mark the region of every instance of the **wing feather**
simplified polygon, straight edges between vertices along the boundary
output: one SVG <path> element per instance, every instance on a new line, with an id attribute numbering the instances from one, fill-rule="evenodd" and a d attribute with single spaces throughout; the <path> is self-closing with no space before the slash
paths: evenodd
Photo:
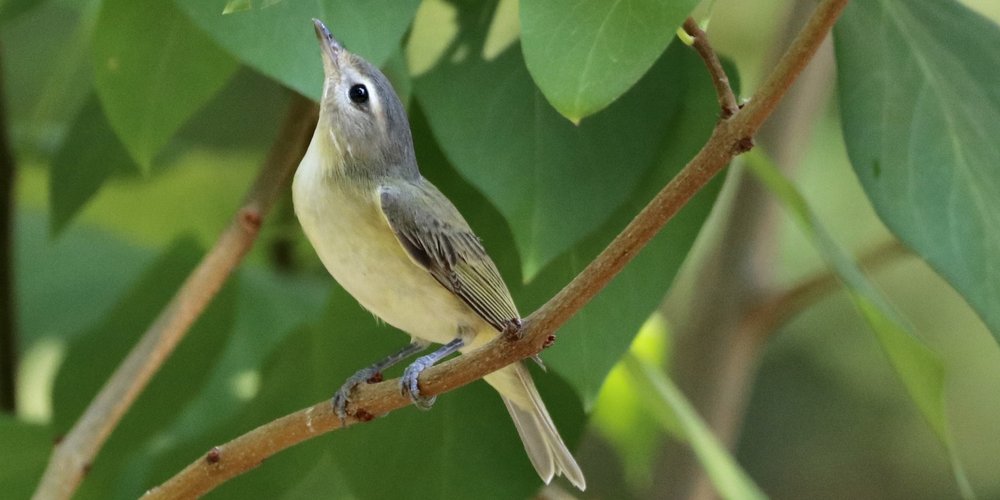
<path id="1" fill-rule="evenodd" d="M 381 186 L 379 190 L 379 200 L 382 213 L 401 245 L 414 262 L 426 269 L 440 284 L 460 298 L 483 319 L 499 331 L 519 323 L 519 315 L 503 279 L 479 240 L 454 206 L 433 185 L 421 178 L 418 182 L 409 182 L 401 185 Z M 425 203 L 407 203 L 403 200 L 423 199 Z"/>

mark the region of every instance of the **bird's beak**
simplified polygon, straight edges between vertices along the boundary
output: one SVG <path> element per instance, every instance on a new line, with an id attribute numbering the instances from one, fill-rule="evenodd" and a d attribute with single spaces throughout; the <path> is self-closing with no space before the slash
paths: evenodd
<path id="1" fill-rule="evenodd" d="M 313 21 L 316 35 L 321 47 L 324 62 L 324 66 L 327 70 L 336 69 L 338 65 L 338 56 L 344 50 L 342 45 L 335 39 L 322 21 L 314 18 Z"/>

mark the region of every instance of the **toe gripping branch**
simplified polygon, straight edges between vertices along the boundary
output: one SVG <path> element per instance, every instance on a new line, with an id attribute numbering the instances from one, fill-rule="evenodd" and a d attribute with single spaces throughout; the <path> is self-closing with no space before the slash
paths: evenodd
<path id="1" fill-rule="evenodd" d="M 332 402 L 335 412 L 342 422 L 347 418 L 346 406 L 350 400 L 350 395 L 357 386 L 363 383 L 372 383 L 381 381 L 382 371 L 423 350 L 427 347 L 427 343 L 419 342 L 414 342 L 368 367 L 359 370 L 345 381 L 338 391 L 333 395 Z"/>
<path id="2" fill-rule="evenodd" d="M 422 356 L 418 358 L 406 368 L 401 379 L 401 390 L 402 394 L 409 397 L 418 408 L 425 410 L 430 409 L 437 397 L 430 397 L 428 398 L 421 396 L 418 381 L 419 375 L 425 370 L 444 358 L 462 348 L 466 343 L 460 338 L 456 338 L 428 355 Z"/>

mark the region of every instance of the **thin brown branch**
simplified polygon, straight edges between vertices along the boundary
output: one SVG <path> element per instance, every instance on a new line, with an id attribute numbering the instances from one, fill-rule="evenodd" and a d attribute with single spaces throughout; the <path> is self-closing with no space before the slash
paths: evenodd
<path id="1" fill-rule="evenodd" d="M 726 181 L 728 194 L 713 212 L 718 221 L 705 236 L 707 245 L 686 267 L 665 301 L 663 312 L 670 318 L 675 335 L 670 350 L 670 375 L 723 443 L 731 447 L 737 441 L 751 393 L 760 355 L 764 346 L 745 322 L 747 315 L 776 290 L 775 262 L 779 255 L 775 237 L 781 210 L 768 190 L 744 169 L 730 173 Z M 786 170 L 800 164 L 805 144 L 812 135 L 815 118 L 828 100 L 834 73 L 831 41 L 827 38 L 756 136 L 754 142 L 764 146 L 779 168 Z M 653 481 L 645 493 L 647 498 L 682 499 L 690 500 L 715 498 L 719 495 L 687 443 L 669 441 L 654 462 Z M 775 44 L 766 51 L 769 55 L 758 62 L 765 69 L 772 69 L 816 8 L 812 2 L 796 2 L 782 20 Z"/>
<path id="2" fill-rule="evenodd" d="M 721 111 L 720 118 L 727 119 L 736 114 L 739 109 L 738 104 L 727 75 L 717 55 L 711 45 L 708 36 L 690 16 L 683 22 L 683 28 L 687 34 L 693 38 L 693 47 L 702 58 L 712 79 L 713 85 L 715 87 Z"/>
<path id="3" fill-rule="evenodd" d="M 753 136 L 809 60 L 834 23 L 847 0 L 825 0 L 819 6 L 777 66 L 774 73 L 752 102 L 728 120 L 721 120 L 702 149 L 685 167 L 629 224 L 596 259 L 559 293 L 525 320 L 521 333 L 524 337 L 518 342 L 502 336 L 482 348 L 429 369 L 422 374 L 420 385 L 421 394 L 433 396 L 467 384 L 509 364 L 537 353 L 553 342 L 554 332 L 587 303 L 642 249 L 667 221 L 736 156 L 751 147 Z M 359 386 L 348 409 L 349 417 L 341 424 L 327 400 L 269 423 L 212 450 L 163 484 L 147 493 L 148 498 L 188 498 L 206 493 L 225 481 L 255 467 L 268 457 L 306 439 L 379 416 L 409 404 L 398 388 L 399 380 Z"/>
<path id="4" fill-rule="evenodd" d="M 14 189 L 16 178 L 16 162 L 8 138 L 5 95 L 2 85 L 2 65 L 0 65 L 0 410 L 11 413 L 16 410 L 16 377 L 18 361 L 18 352 L 14 271 L 14 216 L 15 212 Z"/>
<path id="5" fill-rule="evenodd" d="M 744 319 L 748 333 L 762 340 L 776 332 L 780 326 L 811 305 L 841 287 L 840 278 L 831 268 L 815 273 L 792 286 L 772 296 L 748 313 Z M 892 239 L 866 251 L 857 257 L 858 266 L 867 271 L 874 271 L 905 256 L 910 255 L 908 251 L 898 240 Z"/>
<path id="6" fill-rule="evenodd" d="M 107 382 L 66 436 L 56 447 L 34 496 L 35 499 L 65 499 L 72 495 L 98 451 L 128 408 L 210 302 L 251 247 L 258 233 L 264 216 L 287 187 L 288 180 L 304 151 L 316 121 L 317 111 L 315 104 L 301 96 L 294 95 L 283 128 L 244 201 L 229 225 L 158 317 Z"/>

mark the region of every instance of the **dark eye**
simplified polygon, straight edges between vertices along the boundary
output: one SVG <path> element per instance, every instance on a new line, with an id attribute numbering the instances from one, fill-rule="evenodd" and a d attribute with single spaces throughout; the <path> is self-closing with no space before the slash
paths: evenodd
<path id="1" fill-rule="evenodd" d="M 365 85 L 361 84 L 356 84 L 351 86 L 348 92 L 348 95 L 351 101 L 357 104 L 361 104 L 366 103 L 369 99 L 369 94 L 367 89 Z"/>

